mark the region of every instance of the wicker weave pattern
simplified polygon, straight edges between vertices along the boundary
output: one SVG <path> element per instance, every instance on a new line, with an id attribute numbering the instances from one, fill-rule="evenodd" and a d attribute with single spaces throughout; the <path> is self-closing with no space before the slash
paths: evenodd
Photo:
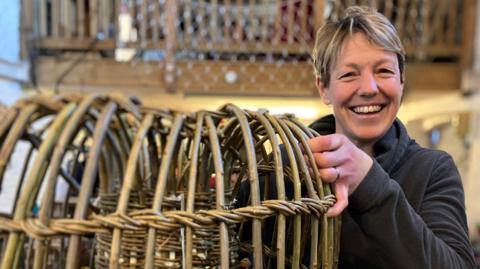
<path id="1" fill-rule="evenodd" d="M 23 169 L 19 179 L 22 187 L 16 197 L 13 212 L 0 217 L 0 248 L 1 268 L 78 268 L 83 265 L 95 268 L 227 268 L 231 267 L 278 268 L 336 268 L 338 251 L 339 219 L 325 217 L 324 213 L 336 202 L 329 186 L 322 184 L 313 157 L 306 144 L 307 139 L 317 135 L 290 115 L 272 116 L 266 111 L 245 111 L 229 104 L 215 111 L 201 111 L 189 114 L 145 107 L 136 98 L 113 95 L 93 95 L 35 96 L 21 101 L 7 110 L 0 126 L 0 182 L 17 179 L 9 177 L 8 169 L 17 144 L 26 143 L 31 147 L 24 155 Z M 235 200 L 242 185 L 249 186 L 248 205 L 238 207 Z M 55 199 L 56 187 L 61 180 L 68 183 L 68 192 L 62 203 Z M 280 144 L 284 149 L 290 164 L 284 166 L 280 152 Z M 285 182 L 293 185 L 293 194 L 286 193 Z M 266 180 L 268 174 L 274 174 L 274 181 Z M 267 233 L 274 237 L 265 241 Z"/>

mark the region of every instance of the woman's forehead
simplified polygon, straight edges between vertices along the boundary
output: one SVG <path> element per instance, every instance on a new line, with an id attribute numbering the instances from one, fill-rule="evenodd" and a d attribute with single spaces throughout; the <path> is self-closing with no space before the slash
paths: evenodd
<path id="1" fill-rule="evenodd" d="M 336 62 L 337 63 L 333 63 L 332 67 L 339 65 L 344 65 L 359 64 L 355 61 L 360 60 L 371 62 L 372 61 L 378 63 L 392 63 L 397 64 L 398 60 L 396 54 L 382 46 L 375 43 L 370 40 L 362 33 L 356 33 L 346 38 L 337 53 Z"/>

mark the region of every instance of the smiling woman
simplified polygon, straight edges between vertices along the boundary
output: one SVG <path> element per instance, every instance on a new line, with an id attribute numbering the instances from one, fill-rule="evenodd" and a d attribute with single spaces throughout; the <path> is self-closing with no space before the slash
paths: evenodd
<path id="1" fill-rule="evenodd" d="M 383 15 L 369 8 L 352 7 L 347 9 L 345 17 L 337 21 L 330 21 L 318 30 L 313 56 L 317 88 L 325 104 L 333 106 L 333 114 L 316 121 L 310 126 L 324 136 L 309 140 L 309 146 L 313 153 L 323 181 L 334 184 L 337 203 L 326 213 L 330 216 L 343 215 L 339 268 L 475 268 L 471 246 L 468 240 L 463 191 L 460 176 L 452 159 L 447 153 L 423 148 L 409 137 L 403 124 L 396 118 L 401 103 L 404 83 L 405 52 L 394 27 Z"/>
<path id="2" fill-rule="evenodd" d="M 386 50 L 368 40 L 364 33 L 356 33 L 347 39 L 340 52 L 340 56 L 336 63 L 331 69 L 331 78 L 328 86 L 321 82 L 320 75 L 317 79 L 317 86 L 324 102 L 332 105 L 338 122 L 336 126 L 338 132 L 346 135 L 359 147 L 367 152 L 371 152 L 372 146 L 378 138 L 385 134 L 394 121 L 398 111 L 403 91 L 403 85 L 398 61 L 395 53 Z"/>

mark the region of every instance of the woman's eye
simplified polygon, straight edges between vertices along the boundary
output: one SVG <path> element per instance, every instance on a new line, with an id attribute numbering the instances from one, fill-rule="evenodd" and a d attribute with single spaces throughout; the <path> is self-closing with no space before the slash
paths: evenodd
<path id="1" fill-rule="evenodd" d="M 394 74 L 394 71 L 391 70 L 386 68 L 383 68 L 379 70 L 379 73 L 382 74 Z"/>
<path id="2" fill-rule="evenodd" d="M 353 77 L 355 74 L 354 72 L 348 72 L 344 74 L 343 74 L 338 78 L 340 79 L 345 79 Z"/>

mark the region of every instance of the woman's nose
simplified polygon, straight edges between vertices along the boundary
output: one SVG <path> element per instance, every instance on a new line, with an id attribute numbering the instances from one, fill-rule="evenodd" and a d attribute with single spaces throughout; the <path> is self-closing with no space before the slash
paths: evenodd
<path id="1" fill-rule="evenodd" d="M 359 94 L 368 96 L 377 94 L 378 92 L 378 85 L 375 77 L 374 74 L 369 73 L 365 73 L 361 75 L 361 82 L 359 90 Z"/>

